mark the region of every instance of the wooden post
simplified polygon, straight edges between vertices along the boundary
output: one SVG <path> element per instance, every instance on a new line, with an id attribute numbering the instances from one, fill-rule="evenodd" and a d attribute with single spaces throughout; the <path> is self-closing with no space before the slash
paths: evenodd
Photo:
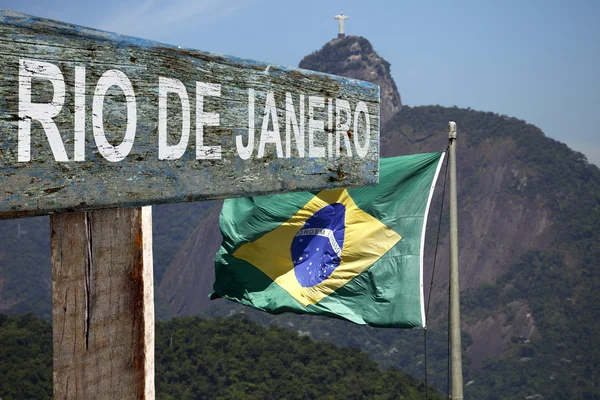
<path id="1" fill-rule="evenodd" d="M 51 248 L 52 254 L 54 399 L 121 399 L 154 399 L 154 330 L 151 207 L 144 207 L 51 215 Z"/>

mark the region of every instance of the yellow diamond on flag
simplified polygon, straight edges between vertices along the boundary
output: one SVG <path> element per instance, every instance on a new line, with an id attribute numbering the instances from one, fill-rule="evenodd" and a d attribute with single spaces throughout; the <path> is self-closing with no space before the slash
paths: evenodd
<path id="1" fill-rule="evenodd" d="M 260 270 L 304 306 L 317 303 L 344 285 L 371 266 L 402 238 L 398 233 L 358 207 L 345 189 L 321 191 L 289 219 L 281 225 L 253 242 L 245 243 L 232 254 L 237 258 L 248 262 Z"/>

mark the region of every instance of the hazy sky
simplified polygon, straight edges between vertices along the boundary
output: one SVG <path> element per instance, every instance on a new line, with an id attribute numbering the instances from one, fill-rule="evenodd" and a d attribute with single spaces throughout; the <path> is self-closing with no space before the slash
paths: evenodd
<path id="1" fill-rule="evenodd" d="M 302 57 L 320 48 L 337 35 L 337 22 L 331 17 L 341 11 L 352 17 L 346 21 L 346 34 L 365 36 L 372 44 L 376 51 L 389 62 L 404 104 L 412 106 L 435 104 L 465 107 L 513 116 L 537 125 L 548 135 L 587 155 L 590 161 L 600 166 L 600 0 L 463 0 L 383 1 L 325 0 L 119 0 L 89 1 L 61 0 L 0 0 L 1 8 L 207 51 L 227 54 L 296 67 Z"/>

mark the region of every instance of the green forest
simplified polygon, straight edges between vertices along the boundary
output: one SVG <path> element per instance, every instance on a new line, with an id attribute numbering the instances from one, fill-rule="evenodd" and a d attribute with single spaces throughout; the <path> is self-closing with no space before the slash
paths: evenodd
<path id="1" fill-rule="evenodd" d="M 423 383 L 395 369 L 383 371 L 361 350 L 354 348 L 343 348 L 272 326 L 265 328 L 243 316 L 221 319 L 205 319 L 197 317 L 177 318 L 156 324 L 156 398 L 165 400 L 228 399 L 425 399 L 425 387 Z M 0 398 L 4 400 L 52 399 L 52 331 L 49 323 L 30 314 L 14 318 L 0 313 Z M 430 387 L 427 394 L 431 400 L 443 398 Z"/>

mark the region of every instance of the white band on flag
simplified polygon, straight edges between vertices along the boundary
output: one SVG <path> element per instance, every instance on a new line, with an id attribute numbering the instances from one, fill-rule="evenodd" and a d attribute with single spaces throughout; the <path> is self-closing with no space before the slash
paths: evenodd
<path id="1" fill-rule="evenodd" d="M 309 228 L 307 229 L 303 229 L 298 232 L 296 236 L 309 236 L 307 235 L 315 236 L 319 236 L 328 238 L 331 246 L 337 255 L 341 257 L 342 250 L 335 239 L 334 233 L 331 229 L 321 228 Z"/>

